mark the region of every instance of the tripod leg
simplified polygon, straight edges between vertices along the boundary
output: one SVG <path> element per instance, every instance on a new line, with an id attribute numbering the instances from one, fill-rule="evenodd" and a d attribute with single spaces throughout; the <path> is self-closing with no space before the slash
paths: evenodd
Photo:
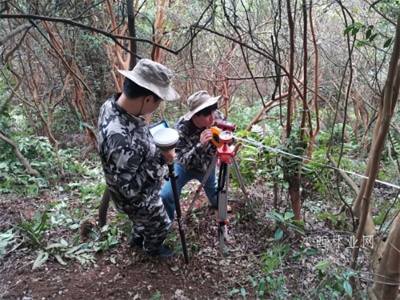
<path id="1" fill-rule="evenodd" d="M 188 209 L 189 213 L 190 212 L 202 189 L 207 181 L 208 178 L 215 167 L 218 161 L 218 157 L 216 156 L 215 156 L 208 169 L 200 185 L 197 189 L 192 201 Z"/>
<path id="2" fill-rule="evenodd" d="M 231 157 L 231 161 L 234 168 L 241 188 L 245 197 L 247 204 L 250 209 L 250 210 L 252 217 L 255 217 L 255 213 L 253 209 L 252 204 L 248 196 L 248 193 L 245 187 L 240 171 L 237 163 L 234 157 Z"/>
<path id="3" fill-rule="evenodd" d="M 218 196 L 218 229 L 219 247 L 221 252 L 223 252 L 224 245 L 224 241 L 227 236 L 227 227 L 228 223 L 227 214 L 227 199 L 229 180 L 229 165 L 226 163 L 221 163 L 220 170 L 218 185 L 218 191 L 219 189 Z"/>

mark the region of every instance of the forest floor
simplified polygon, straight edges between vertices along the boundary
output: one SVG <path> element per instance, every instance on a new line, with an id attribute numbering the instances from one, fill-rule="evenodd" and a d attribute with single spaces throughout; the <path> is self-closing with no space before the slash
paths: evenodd
<path id="1" fill-rule="evenodd" d="M 26 238 L 20 237 L 20 242 L 0 256 L 0 299 L 167 299 L 345 299 L 352 291 L 348 284 L 348 268 L 351 257 L 351 238 L 354 234 L 349 230 L 339 230 L 338 223 L 329 217 L 317 222 L 312 210 L 303 207 L 306 237 L 300 240 L 288 226 L 278 227 L 276 221 L 266 217 L 272 207 L 272 194 L 264 190 L 261 183 L 249 187 L 255 201 L 256 218 L 251 217 L 240 189 L 232 192 L 228 200 L 233 209 L 229 216 L 230 221 L 227 241 L 223 253 L 219 252 L 216 223 L 217 212 L 209 208 L 203 196 L 196 201 L 194 213 L 186 213 L 197 183 L 189 184 L 189 191 L 182 203 L 186 238 L 189 250 L 189 263 L 185 264 L 182 254 L 178 228 L 176 223 L 165 242 L 176 251 L 174 258 L 162 259 L 146 256 L 139 250 L 128 246 L 129 233 L 118 235 L 118 243 L 107 250 L 96 252 L 94 263 L 84 263 L 71 259 L 63 266 L 52 256 L 40 267 L 33 269 L 32 265 L 37 256 Z M 0 201 L 0 234 L 5 232 L 23 220 L 32 220 L 37 212 L 41 211 L 51 203 L 64 202 L 65 196 L 54 187 L 54 191 L 41 192 L 35 199 L 6 194 Z M 364 294 L 369 275 L 365 266 L 367 252 L 361 251 L 359 265 L 366 271 L 358 274 L 360 290 Z M 97 210 L 83 204 L 79 197 L 67 199 L 69 209 L 92 210 L 92 216 L 96 216 Z M 74 235 L 61 227 L 43 238 L 48 240 L 59 237 L 71 241 Z M 117 217 L 116 210 L 110 205 L 108 216 L 109 224 Z M 282 237 L 276 234 L 277 228 L 283 228 Z M 280 207 L 286 207 L 283 200 Z M 313 203 L 310 207 L 321 204 Z"/>

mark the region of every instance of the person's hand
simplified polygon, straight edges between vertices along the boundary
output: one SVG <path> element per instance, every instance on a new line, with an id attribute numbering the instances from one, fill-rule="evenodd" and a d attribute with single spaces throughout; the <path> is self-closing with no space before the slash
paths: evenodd
<path id="1" fill-rule="evenodd" d="M 211 140 L 213 136 L 212 131 L 211 133 L 211 129 L 206 129 L 201 133 L 200 137 L 200 141 L 201 143 L 204 147 L 208 145 L 208 144 Z"/>
<path id="2" fill-rule="evenodd" d="M 167 161 L 168 164 L 173 163 L 175 156 L 175 150 L 174 148 L 169 150 L 163 151 L 161 151 L 162 155 L 164 156 Z"/>

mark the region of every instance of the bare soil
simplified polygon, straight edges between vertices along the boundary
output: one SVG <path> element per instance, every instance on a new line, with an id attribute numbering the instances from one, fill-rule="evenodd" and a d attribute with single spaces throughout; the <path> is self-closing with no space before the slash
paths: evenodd
<path id="1" fill-rule="evenodd" d="M 41 267 L 32 271 L 32 265 L 37 255 L 25 240 L 21 238 L 21 243 L 0 257 L 0 299 L 182 299 L 302 299 L 301 295 L 309 295 L 322 282 L 314 265 L 326 258 L 333 261 L 338 265 L 346 266 L 351 256 L 351 250 L 346 243 L 340 243 L 333 247 L 326 247 L 316 255 L 305 256 L 299 259 L 296 255 L 304 252 L 299 252 L 299 239 L 289 230 L 285 230 L 285 234 L 278 244 L 286 245 L 291 249 L 282 256 L 282 260 L 275 268 L 267 258 L 278 256 L 271 251 L 278 243 L 274 241 L 275 221 L 265 217 L 272 206 L 271 195 L 254 187 L 250 187 L 263 199 L 256 207 L 257 217 L 251 218 L 240 191 L 235 193 L 234 198 L 228 200 L 234 211 L 229 214 L 229 236 L 223 253 L 219 252 L 216 221 L 217 217 L 216 211 L 209 208 L 203 196 L 196 201 L 195 213 L 190 214 L 186 212 L 192 198 L 181 203 L 184 214 L 185 232 L 189 250 L 189 263 L 185 264 L 180 248 L 179 232 L 176 223 L 166 242 L 177 254 L 171 259 L 162 259 L 146 256 L 140 250 L 127 246 L 128 235 L 120 236 L 119 244 L 106 251 L 97 253 L 95 263 L 83 264 L 71 259 L 65 267 L 52 258 Z M 4 232 L 23 221 L 32 219 L 36 213 L 52 201 L 60 201 L 61 194 L 44 192 L 36 199 L 8 196 L 0 200 L 0 232 Z M 307 223 L 308 232 L 317 232 L 318 236 L 327 235 L 332 229 L 319 225 Z M 261 278 L 267 283 L 264 294 L 257 293 Z M 116 210 L 110 206 L 108 217 L 110 222 L 115 218 Z M 65 236 L 66 232 L 52 232 L 50 237 Z M 317 250 L 322 246 L 308 243 L 308 248 Z M 72 198 L 69 206 L 78 208 L 80 204 L 76 204 Z"/>
<path id="2" fill-rule="evenodd" d="M 0 299 L 169 299 L 229 299 L 229 292 L 235 288 L 240 288 L 248 275 L 260 268 L 254 263 L 255 257 L 259 254 L 263 245 L 257 235 L 265 225 L 259 226 L 247 217 L 248 213 L 242 202 L 230 202 L 234 209 L 230 216 L 229 236 L 224 254 L 219 253 L 216 220 L 216 211 L 209 208 L 206 200 L 201 196 L 196 202 L 196 213 L 185 216 L 185 231 L 189 249 L 189 263 L 185 264 L 181 251 L 179 233 L 177 225 L 173 228 L 167 243 L 171 247 L 178 250 L 175 256 L 167 260 L 144 255 L 139 249 L 130 247 L 127 243 L 129 236 L 122 236 L 119 244 L 107 251 L 97 253 L 95 264 L 82 264 L 71 259 L 65 267 L 52 258 L 38 269 L 32 270 L 32 264 L 37 254 L 30 251 L 29 244 L 23 243 L 0 258 Z M 53 201 L 58 201 L 49 194 L 44 193 L 40 199 L 7 198 L 0 201 L 0 232 L 4 232 L 12 226 L 33 218 L 38 209 Z M 116 214 L 115 209 L 110 206 L 108 215 L 109 221 Z M 185 212 L 190 200 L 183 202 L 182 208 Z M 252 293 L 247 287 L 246 293 Z M 239 215 L 240 221 L 234 219 Z"/>

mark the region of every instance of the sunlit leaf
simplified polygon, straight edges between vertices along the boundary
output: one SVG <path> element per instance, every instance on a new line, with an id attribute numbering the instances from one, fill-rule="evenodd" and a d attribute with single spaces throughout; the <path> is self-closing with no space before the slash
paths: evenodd
<path id="1" fill-rule="evenodd" d="M 288 220 L 294 217 L 294 214 L 291 212 L 286 212 L 284 216 L 284 219 L 287 220 Z"/>
<path id="2" fill-rule="evenodd" d="M 230 291 L 229 294 L 230 296 L 235 294 L 239 293 L 239 289 L 234 289 Z"/>
<path id="3" fill-rule="evenodd" d="M 55 254 L 55 257 L 58 262 L 62 265 L 67 265 L 67 264 L 62 258 L 59 254 Z"/>
<path id="4" fill-rule="evenodd" d="M 32 269 L 35 269 L 40 267 L 41 266 L 48 260 L 49 254 L 48 252 L 40 251 L 39 251 L 38 255 L 35 261 L 34 261 Z"/>
<path id="5" fill-rule="evenodd" d="M 345 291 L 351 298 L 352 294 L 352 287 L 350 283 L 348 282 L 350 281 L 345 281 L 343 284 L 343 286 L 345 290 Z"/>
<path id="6" fill-rule="evenodd" d="M 241 295 L 244 299 L 246 295 L 247 294 L 245 289 L 243 288 L 241 288 L 240 293 L 241 291 Z"/>
<path id="7" fill-rule="evenodd" d="M 322 261 L 318 263 L 315 267 L 316 267 L 316 269 L 320 270 L 324 270 L 328 268 L 330 266 L 330 262 L 325 260 L 326 261 Z"/>

